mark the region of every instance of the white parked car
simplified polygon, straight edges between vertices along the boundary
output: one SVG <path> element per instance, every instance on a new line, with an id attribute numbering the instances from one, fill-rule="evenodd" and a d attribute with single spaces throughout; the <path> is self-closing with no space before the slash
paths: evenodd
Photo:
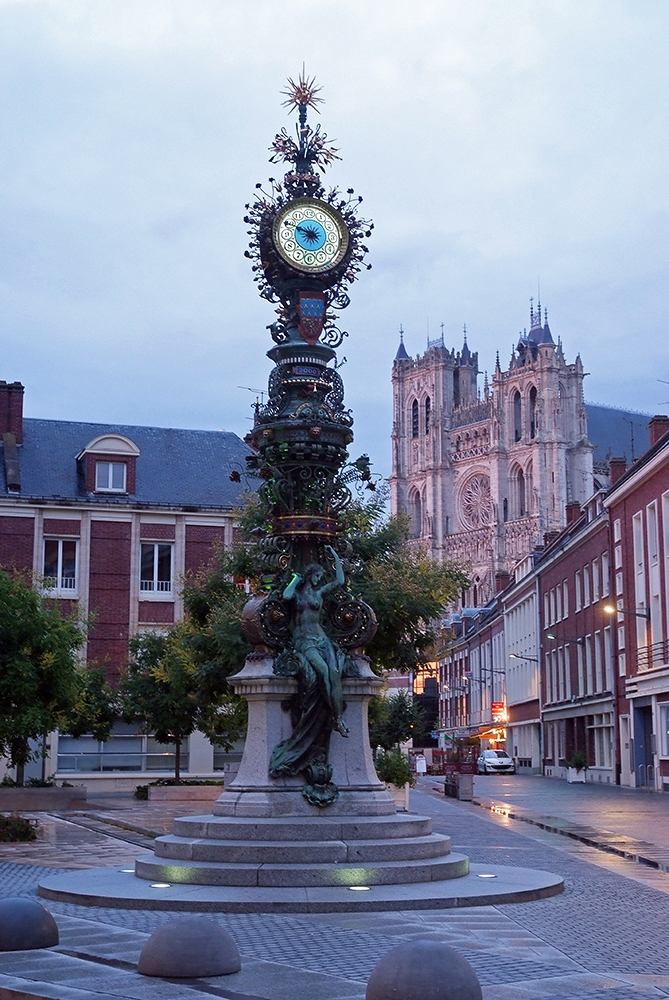
<path id="1" fill-rule="evenodd" d="M 477 761 L 477 774 L 505 773 L 510 774 L 515 774 L 516 770 L 514 761 L 505 750 L 486 750 L 482 752 Z"/>

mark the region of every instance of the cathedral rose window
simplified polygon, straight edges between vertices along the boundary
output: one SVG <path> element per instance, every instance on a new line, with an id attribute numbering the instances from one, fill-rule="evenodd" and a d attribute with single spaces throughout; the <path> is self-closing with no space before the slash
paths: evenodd
<path id="1" fill-rule="evenodd" d="M 493 517 L 493 507 L 490 490 L 490 481 L 488 477 L 480 473 L 470 478 L 464 486 L 461 495 L 461 515 L 465 526 L 471 529 L 491 525 Z"/>

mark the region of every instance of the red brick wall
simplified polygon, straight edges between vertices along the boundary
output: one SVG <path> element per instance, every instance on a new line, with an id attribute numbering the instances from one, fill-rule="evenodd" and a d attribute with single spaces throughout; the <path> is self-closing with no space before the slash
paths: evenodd
<path id="1" fill-rule="evenodd" d="M 139 622 L 142 624 L 170 624 L 174 622 L 174 602 L 161 602 L 139 601 Z"/>
<path id="2" fill-rule="evenodd" d="M 538 719 L 540 714 L 538 698 L 524 703 L 508 706 L 507 710 L 508 714 L 508 725 L 521 722 Z"/>
<path id="3" fill-rule="evenodd" d="M 0 516 L 0 565 L 5 569 L 18 569 L 32 578 L 34 529 L 34 517 L 4 517 Z"/>
<path id="4" fill-rule="evenodd" d="M 196 572 L 203 566 L 210 562 L 214 553 L 214 547 L 218 542 L 222 546 L 224 538 L 224 526 L 200 525 L 186 525 L 185 570 L 187 574 Z"/>
<path id="5" fill-rule="evenodd" d="M 157 523 L 142 523 L 140 527 L 140 535 L 142 540 L 162 540 L 173 541 L 175 538 L 175 525 L 171 524 Z"/>
<path id="6" fill-rule="evenodd" d="M 22 444 L 23 416 L 23 405 L 24 387 L 20 382 L 7 383 L 3 380 L 0 384 L 0 436 L 7 432 L 14 433 L 17 443 Z"/>
<path id="7" fill-rule="evenodd" d="M 129 598 L 131 539 L 131 524 L 124 522 L 92 521 L 91 526 L 91 541 L 89 607 L 95 618 L 89 637 L 89 660 L 96 660 L 105 667 L 110 680 L 115 680 L 127 662 L 129 631 Z"/>
<path id="8" fill-rule="evenodd" d="M 602 598 L 601 573 L 601 555 L 608 550 L 608 522 L 603 518 L 596 530 L 589 529 L 588 525 L 584 524 L 582 533 L 577 534 L 557 557 L 541 572 L 539 582 L 539 605 L 543 653 L 564 645 L 565 640 L 579 638 L 613 625 L 612 616 L 603 611 L 604 606 L 614 600 L 612 583 L 607 598 Z M 593 603 L 593 586 L 590 580 L 590 603 L 576 612 L 575 573 L 581 571 L 581 585 L 583 597 L 583 570 L 587 565 L 590 573 L 594 559 L 599 559 L 600 597 Z M 568 598 L 568 615 L 549 625 L 545 619 L 545 605 L 544 596 L 557 587 L 561 588 L 561 601 L 563 596 L 562 585 L 567 580 Z M 575 694 L 578 690 L 578 669 L 577 646 L 572 643 L 570 651 L 570 669 L 571 691 Z M 545 656 L 542 654 L 540 664 L 541 688 L 545 697 L 548 688 L 547 684 Z M 557 637 L 556 641 L 546 639 L 547 631 Z"/>
<path id="9" fill-rule="evenodd" d="M 657 507 L 660 556 L 657 571 L 660 575 L 660 592 L 664 595 L 667 584 L 665 577 L 666 565 L 663 549 L 664 532 L 662 494 L 666 491 L 669 480 L 669 449 L 665 449 L 665 460 L 639 482 L 632 492 L 628 493 L 616 502 L 615 497 L 610 512 L 612 531 L 615 519 L 621 519 L 624 586 L 623 600 L 626 611 L 636 610 L 634 547 L 633 545 L 633 516 L 639 512 L 643 512 L 643 539 L 646 573 L 646 601 L 649 595 L 650 571 L 647 530 L 648 519 L 647 506 L 656 500 Z M 625 625 L 628 677 L 636 673 L 637 634 L 636 619 L 632 616 L 625 616 Z M 654 631 L 647 631 L 648 641 L 658 640 L 669 632 L 669 621 L 666 615 L 666 603 L 663 598 L 660 602 L 660 613 L 654 622 Z"/>
<path id="10" fill-rule="evenodd" d="M 51 535 L 62 536 L 80 536 L 80 520 L 63 520 L 52 518 L 44 518 L 43 527 L 43 532 L 45 536 Z"/>

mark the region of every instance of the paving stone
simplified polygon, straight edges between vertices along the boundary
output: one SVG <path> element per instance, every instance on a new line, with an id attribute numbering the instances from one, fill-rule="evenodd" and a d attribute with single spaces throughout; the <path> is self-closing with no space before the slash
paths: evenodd
<path id="1" fill-rule="evenodd" d="M 669 956 L 665 945 L 669 914 L 669 875 L 590 848 L 575 840 L 518 823 L 442 797 L 418 795 L 417 812 L 433 814 L 435 831 L 452 836 L 452 851 L 466 853 L 474 863 L 532 867 L 555 872 L 566 879 L 564 895 L 530 903 L 446 911 L 398 911 L 391 913 L 297 915 L 245 914 L 216 916 L 238 943 L 244 965 L 234 988 L 237 995 L 275 1000 L 363 1000 L 367 978 L 380 956 L 399 942 L 430 935 L 464 953 L 482 981 L 484 1000 L 647 1000 L 669 995 Z M 48 903 L 61 931 L 60 957 L 77 963 L 71 954 L 82 948 L 98 961 L 88 979 L 108 991 L 111 972 L 101 962 L 121 952 L 129 964 L 135 962 L 145 938 L 174 915 L 167 913 L 102 908 L 88 909 L 70 904 Z M 19 863 L 11 863 L 18 855 L 0 851 L 0 895 L 34 895 L 37 880 L 64 868 L 100 864 L 99 854 L 137 855 L 137 848 L 96 830 L 77 830 L 73 822 L 61 827 L 55 819 L 48 854 L 33 853 Z M 116 820 L 159 832 L 169 831 L 169 815 L 140 804 L 129 809 L 105 809 Z M 657 845 L 659 851 L 669 851 L 668 802 L 657 796 L 651 809 L 664 811 L 663 842 Z M 197 987 L 175 994 L 175 985 L 167 983 L 170 998 L 197 997 Z M 574 825 L 598 829 L 593 817 L 580 817 Z M 152 1000 L 159 993 L 117 993 Z M 131 974 L 116 968 L 117 980 L 127 984 Z M 611 830 L 618 844 L 627 844 L 622 830 Z M 539 784 L 518 782 L 527 795 Z M 638 826 L 636 840 L 653 843 Z M 620 801 L 638 803 L 641 799 L 622 794 Z M 221 989 L 220 980 L 211 980 L 211 988 Z M 129 836 L 118 827 L 118 837 Z"/>

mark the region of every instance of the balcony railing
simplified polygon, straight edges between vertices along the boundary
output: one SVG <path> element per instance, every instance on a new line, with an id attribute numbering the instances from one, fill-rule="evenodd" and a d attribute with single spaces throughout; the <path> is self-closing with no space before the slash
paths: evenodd
<path id="1" fill-rule="evenodd" d="M 140 591 L 147 592 L 165 592 L 163 593 L 171 592 L 172 588 L 171 581 L 140 580 Z"/>
<path id="2" fill-rule="evenodd" d="M 76 578 L 74 577 L 69 576 L 60 578 L 54 577 L 44 577 L 44 587 L 47 589 L 76 590 Z"/>
<path id="3" fill-rule="evenodd" d="M 639 648 L 637 652 L 637 669 L 639 672 L 657 668 L 669 664 L 669 637 L 659 642 L 643 647 Z"/>

